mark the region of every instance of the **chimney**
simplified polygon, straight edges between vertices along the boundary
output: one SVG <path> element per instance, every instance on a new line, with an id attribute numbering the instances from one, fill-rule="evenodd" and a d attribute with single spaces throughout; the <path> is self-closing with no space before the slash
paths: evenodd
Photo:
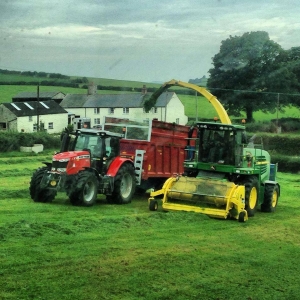
<path id="1" fill-rule="evenodd" d="M 93 82 L 89 84 L 88 87 L 87 94 L 90 95 L 95 95 L 97 91 L 97 84 L 96 86 Z"/>
<path id="2" fill-rule="evenodd" d="M 145 86 L 144 84 L 141 90 L 141 93 L 145 95 L 147 92 L 146 84 Z"/>

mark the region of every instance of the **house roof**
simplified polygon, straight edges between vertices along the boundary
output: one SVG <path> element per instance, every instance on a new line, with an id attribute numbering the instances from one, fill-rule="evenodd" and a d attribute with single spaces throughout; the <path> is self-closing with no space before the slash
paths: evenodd
<path id="1" fill-rule="evenodd" d="M 61 101 L 60 105 L 65 108 L 76 108 L 83 107 L 87 108 L 96 107 L 109 107 L 113 108 L 130 107 L 130 108 L 137 107 L 143 107 L 143 103 L 145 99 L 145 95 L 138 93 L 133 93 L 129 94 L 96 94 L 92 95 L 76 94 L 69 94 Z M 161 94 L 157 100 L 155 107 L 165 107 L 174 95 L 174 92 L 166 92 Z M 148 93 L 147 98 L 152 94 Z"/>
<path id="2" fill-rule="evenodd" d="M 27 99 L 31 99 L 36 100 L 37 98 L 37 92 L 21 92 L 12 98 L 14 100 Z M 53 92 L 51 91 L 47 92 L 40 92 L 39 95 L 39 99 L 44 100 L 50 100 L 54 98 L 60 94 L 65 95 L 64 93 L 56 91 Z"/>
<path id="3" fill-rule="evenodd" d="M 40 115 L 55 114 L 60 114 L 67 113 L 68 112 L 53 100 L 49 100 L 47 101 L 39 101 L 21 102 L 5 103 L 1 104 L 3 105 L 18 117 L 29 116 L 34 116 L 38 114 Z"/>
<path id="4" fill-rule="evenodd" d="M 89 97 L 84 105 L 84 107 L 88 108 L 91 107 L 115 107 L 113 108 L 122 107 L 140 107 L 144 97 L 145 96 L 139 93 L 137 94 L 106 94 L 100 95 L 96 94 Z"/>
<path id="5" fill-rule="evenodd" d="M 61 102 L 60 105 L 63 107 L 68 108 L 72 108 L 83 107 L 86 101 L 87 101 L 88 95 L 86 94 L 67 94 Z"/>

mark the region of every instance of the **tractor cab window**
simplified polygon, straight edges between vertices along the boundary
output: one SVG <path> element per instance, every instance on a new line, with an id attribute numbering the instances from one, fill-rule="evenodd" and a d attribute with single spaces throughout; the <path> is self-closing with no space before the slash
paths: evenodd
<path id="1" fill-rule="evenodd" d="M 75 143 L 74 146 L 74 150 L 76 151 L 84 149 L 86 147 L 84 146 L 86 143 L 86 136 L 82 135 L 78 136 L 77 137 L 74 143 Z"/>
<path id="2" fill-rule="evenodd" d="M 92 156 L 97 157 L 102 157 L 104 153 L 104 147 L 102 139 L 98 136 L 94 135 L 80 134 L 77 138 L 75 142 L 74 149 L 76 151 L 87 149 L 89 150 Z"/>
<path id="3" fill-rule="evenodd" d="M 107 138 L 106 139 L 106 156 L 109 158 L 113 158 L 119 155 L 120 153 L 119 138 L 111 137 Z"/>

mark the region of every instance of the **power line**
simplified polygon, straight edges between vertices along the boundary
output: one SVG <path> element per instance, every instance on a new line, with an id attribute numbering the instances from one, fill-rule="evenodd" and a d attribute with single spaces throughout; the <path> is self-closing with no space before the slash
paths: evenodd
<path id="1" fill-rule="evenodd" d="M 228 91 L 244 93 L 249 93 L 266 94 L 279 95 L 296 96 L 300 96 L 300 93 L 290 93 L 274 92 L 257 91 L 249 90 L 240 90 L 232 89 L 216 88 L 207 88 L 210 90 L 217 90 Z"/>

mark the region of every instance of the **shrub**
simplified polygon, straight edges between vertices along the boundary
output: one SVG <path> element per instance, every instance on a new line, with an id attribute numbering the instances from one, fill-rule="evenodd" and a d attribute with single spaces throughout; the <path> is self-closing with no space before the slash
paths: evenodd
<path id="1" fill-rule="evenodd" d="M 283 172 L 298 173 L 300 169 L 300 157 L 298 156 L 290 156 L 284 155 L 272 154 L 271 157 L 271 162 L 274 163 L 278 163 L 278 171 Z"/>
<path id="2" fill-rule="evenodd" d="M 9 132 L 0 132 L 0 152 L 19 151 L 20 146 L 30 147 L 34 144 L 43 144 L 45 149 L 60 148 L 60 136 L 56 135 L 51 135 L 45 132 L 27 133 L 12 132 L 8 131 Z"/>
<path id="3" fill-rule="evenodd" d="M 267 121 L 263 122 L 257 122 L 247 123 L 246 126 L 248 132 L 263 132 L 276 133 L 277 131 L 277 120 L 275 119 L 274 119 L 270 121 L 272 122 Z M 278 125 L 281 127 L 281 132 L 292 132 L 300 130 L 300 119 L 298 118 L 282 118 L 278 120 Z"/>

